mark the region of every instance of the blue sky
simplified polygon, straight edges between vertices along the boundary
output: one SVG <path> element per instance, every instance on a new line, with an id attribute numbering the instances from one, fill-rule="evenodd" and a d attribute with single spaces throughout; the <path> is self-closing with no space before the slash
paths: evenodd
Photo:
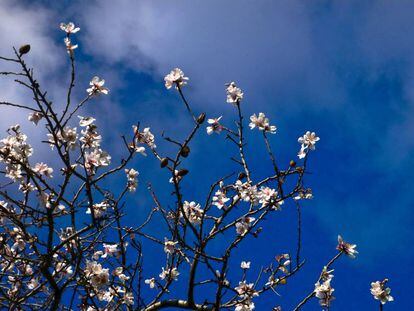
<path id="1" fill-rule="evenodd" d="M 311 173 L 306 183 L 313 188 L 315 198 L 304 205 L 304 252 L 307 262 L 302 272 L 281 293 L 281 297 L 270 295 L 257 302 L 257 310 L 267 310 L 268 305 L 280 303 L 287 311 L 312 288 L 320 269 L 335 252 L 337 233 L 357 244 L 360 254 L 356 260 L 342 259 L 336 267 L 333 284 L 337 298 L 332 308 L 336 310 L 367 310 L 378 308 L 369 293 L 369 282 L 388 277 L 395 299 L 385 310 L 406 310 L 411 304 L 406 292 L 412 278 L 414 212 L 412 172 L 414 165 L 414 41 L 412 37 L 414 3 L 410 1 L 225 1 L 180 1 L 176 2 L 146 1 L 5 1 L 0 5 L 1 55 L 9 54 L 9 46 L 31 42 L 32 48 L 29 60 L 37 66 L 41 80 L 49 87 L 56 102 L 62 97 L 68 62 L 58 23 L 72 20 L 82 28 L 77 36 L 79 77 L 75 97 L 82 99 L 89 79 L 96 74 L 106 78 L 111 95 L 96 101 L 85 112 L 96 116 L 107 140 L 107 147 L 117 157 L 118 136 L 131 130 L 130 125 L 138 121 L 154 130 L 162 149 L 160 135 L 163 129 L 175 137 L 183 137 L 190 124 L 176 93 L 163 88 L 163 76 L 176 66 L 182 68 L 191 81 L 185 91 L 196 112 L 206 112 L 209 117 L 221 116 L 230 125 L 234 117 L 233 107 L 225 102 L 224 83 L 235 80 L 245 92 L 244 110 L 247 115 L 264 111 L 279 130 L 272 140 L 281 163 L 288 163 L 297 153 L 297 137 L 307 130 L 316 131 L 321 139 L 310 160 Z M 229 162 L 229 144 L 220 136 L 209 137 L 203 132 L 193 144 L 189 167 L 198 183 L 188 184 L 187 193 L 201 200 L 210 182 L 235 168 Z M 251 260 L 257 269 L 271 260 L 274 254 L 289 249 L 295 233 L 293 205 L 287 205 L 281 213 L 268 221 L 261 239 L 240 250 L 239 259 Z M 140 221 L 151 204 L 143 184 L 153 180 L 155 188 L 164 189 L 167 176 L 157 169 L 158 164 L 148 157 L 134 163 L 141 174 L 141 188 L 131 202 L 137 206 L 131 213 L 132 222 Z M 258 178 L 271 170 L 260 135 L 253 132 L 249 134 L 248 159 Z M 27 117 L 10 112 L 0 116 L 2 128 Z M 24 96 L 3 84 L 4 97 L 17 100 L 27 100 Z M 312 301 L 304 310 L 318 310 L 317 301 Z M 155 264 L 148 272 L 159 271 Z M 32 133 L 33 139 L 45 133 Z M 274 245 L 274 253 L 268 251 L 270 245 Z"/>

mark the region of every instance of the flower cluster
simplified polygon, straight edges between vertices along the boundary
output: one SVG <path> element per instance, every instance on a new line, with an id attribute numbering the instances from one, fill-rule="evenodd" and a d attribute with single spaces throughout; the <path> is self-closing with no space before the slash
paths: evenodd
<path id="1" fill-rule="evenodd" d="M 52 149 L 56 146 L 58 147 L 67 146 L 67 148 L 72 149 L 72 150 L 76 148 L 77 140 L 78 139 L 77 128 L 72 128 L 68 126 L 67 126 L 61 130 L 60 129 L 55 132 L 56 133 L 51 133 L 47 134 L 50 145 Z"/>
<path id="2" fill-rule="evenodd" d="M 66 33 L 66 37 L 64 40 L 65 46 L 66 44 L 67 51 L 69 55 L 73 56 L 73 51 L 79 46 L 76 44 L 72 44 L 70 37 L 71 34 L 73 34 L 77 33 L 80 29 L 79 27 L 75 27 L 74 23 L 72 22 L 67 23 L 69 24 L 61 23 L 60 25 L 60 29 Z"/>
<path id="3" fill-rule="evenodd" d="M 318 281 L 315 285 L 315 289 L 314 291 L 315 295 L 319 300 L 319 304 L 323 307 L 329 307 L 332 300 L 336 299 L 333 295 L 334 290 L 331 285 L 331 281 L 333 277 L 333 275 L 329 273 L 333 271 L 333 270 L 328 272 L 325 267 L 322 273 L 320 281 Z"/>
<path id="4" fill-rule="evenodd" d="M 94 123 L 95 119 L 91 117 L 85 117 L 79 116 L 80 120 L 79 125 L 83 128 L 81 132 L 82 136 L 80 140 L 82 144 L 82 149 L 90 149 L 99 148 L 102 138 L 102 136 L 98 134 L 97 130 L 97 126 Z"/>
<path id="5" fill-rule="evenodd" d="M 15 125 L 8 130 L 10 135 L 0 141 L 0 162 L 5 163 L 6 167 L 6 172 L 5 176 L 16 182 L 17 181 L 23 183 L 23 171 L 24 167 L 27 163 L 30 156 L 32 155 L 33 151 L 32 147 L 27 143 L 27 136 L 20 131 L 20 125 Z"/>

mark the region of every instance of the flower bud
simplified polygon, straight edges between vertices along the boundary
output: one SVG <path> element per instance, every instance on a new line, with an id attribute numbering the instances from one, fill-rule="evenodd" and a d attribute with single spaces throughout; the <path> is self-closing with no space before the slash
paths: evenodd
<path id="1" fill-rule="evenodd" d="M 182 169 L 177 172 L 177 176 L 182 177 L 188 174 L 189 171 L 186 169 Z"/>
<path id="2" fill-rule="evenodd" d="M 190 152 L 190 148 L 188 146 L 184 146 L 181 150 L 180 152 L 181 156 L 186 157 L 184 158 L 188 157 L 188 156 Z"/>
<path id="3" fill-rule="evenodd" d="M 160 163 L 161 168 L 163 168 L 167 166 L 168 164 L 168 159 L 166 158 L 162 158 L 160 162 Z"/>
<path id="4" fill-rule="evenodd" d="M 292 167 L 295 167 L 296 166 L 296 162 L 293 160 L 291 160 L 289 164 L 291 168 Z"/>
<path id="5" fill-rule="evenodd" d="M 198 117 L 197 119 L 197 123 L 200 124 L 202 124 L 205 120 L 206 115 L 205 113 L 201 113 Z"/>
<path id="6" fill-rule="evenodd" d="M 28 44 L 21 46 L 19 49 L 20 56 L 21 56 L 28 53 L 30 51 L 31 47 L 29 44 Z"/>
<path id="7" fill-rule="evenodd" d="M 238 180 L 241 180 L 245 178 L 246 176 L 245 172 L 240 172 L 238 176 Z"/>

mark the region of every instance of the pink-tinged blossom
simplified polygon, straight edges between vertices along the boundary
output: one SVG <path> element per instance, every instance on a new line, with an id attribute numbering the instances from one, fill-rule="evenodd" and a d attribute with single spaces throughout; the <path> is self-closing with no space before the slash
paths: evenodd
<path id="1" fill-rule="evenodd" d="M 388 279 L 383 279 L 385 280 L 381 281 L 372 282 L 370 291 L 374 298 L 375 299 L 380 301 L 383 306 L 385 303 L 394 301 L 394 298 L 390 295 L 391 289 L 388 287 L 386 287 L 386 283 L 388 282 Z"/>
<path id="2" fill-rule="evenodd" d="M 162 280 L 166 279 L 177 280 L 180 273 L 179 272 L 176 267 L 175 267 L 164 269 L 164 267 L 162 267 L 162 271 L 159 275 L 159 276 L 161 279 Z"/>
<path id="3" fill-rule="evenodd" d="M 90 279 L 90 283 L 94 288 L 99 288 L 105 285 L 109 282 L 109 269 L 105 268 L 103 268 L 101 264 L 100 264 L 95 261 L 88 261 L 85 270 L 84 270 L 86 278 Z"/>
<path id="4" fill-rule="evenodd" d="M 93 172 L 96 168 L 100 167 L 107 166 L 110 164 L 111 156 L 106 152 L 100 149 L 96 149 L 91 152 L 85 154 L 85 167 L 89 172 Z"/>
<path id="5" fill-rule="evenodd" d="M 28 119 L 29 121 L 34 123 L 36 126 L 40 120 L 44 117 L 43 113 L 39 112 L 34 112 L 29 114 Z"/>
<path id="6" fill-rule="evenodd" d="M 107 95 L 109 93 L 109 89 L 105 87 L 104 88 L 105 80 L 98 77 L 99 76 L 94 76 L 90 82 L 89 84 L 90 86 L 91 87 L 86 90 L 89 96 L 103 94 Z"/>
<path id="7" fill-rule="evenodd" d="M 230 199 L 231 198 L 227 198 L 225 193 L 221 190 L 217 190 L 215 193 L 215 194 L 212 199 L 213 203 L 212 204 L 214 205 L 219 209 L 226 207 L 226 204 Z"/>
<path id="8" fill-rule="evenodd" d="M 298 138 L 298 141 L 301 145 L 300 152 L 299 150 L 298 156 L 300 159 L 305 158 L 309 150 L 315 150 L 315 146 L 316 144 L 320 139 L 320 138 L 316 136 L 315 132 L 313 132 L 307 131 L 304 135 Z"/>
<path id="9" fill-rule="evenodd" d="M 210 134 L 215 133 L 219 134 L 223 130 L 223 126 L 219 123 L 222 117 L 221 115 L 220 117 L 216 118 L 208 119 L 207 122 L 209 125 L 206 129 L 208 135 L 212 135 Z"/>
<path id="10" fill-rule="evenodd" d="M 332 278 L 330 278 L 322 282 L 317 282 L 315 285 L 315 289 L 314 291 L 315 295 L 319 300 L 319 304 L 323 307 L 329 307 L 331 303 L 331 301 L 335 299 L 333 295 L 334 290 L 331 286 L 331 282 Z"/>
<path id="11" fill-rule="evenodd" d="M 184 76 L 184 74 L 182 70 L 178 68 L 174 68 L 170 73 L 166 75 L 164 79 L 166 88 L 169 89 L 173 86 L 175 86 L 178 90 L 178 87 L 182 87 L 182 86 L 186 85 L 189 78 Z"/>
<path id="12" fill-rule="evenodd" d="M 351 244 L 344 241 L 340 235 L 338 235 L 338 242 L 337 249 L 346 255 L 352 258 L 355 258 L 358 253 L 356 250 L 357 245 L 355 244 Z"/>
<path id="13" fill-rule="evenodd" d="M 259 203 L 262 204 L 262 208 L 263 207 L 267 206 L 279 211 L 281 209 L 281 205 L 283 205 L 284 201 L 278 198 L 278 192 L 274 189 L 272 189 L 268 187 L 261 187 L 258 195 L 260 199 L 259 198 Z"/>
<path id="14" fill-rule="evenodd" d="M 309 189 L 300 189 L 295 197 L 292 198 L 295 200 L 300 200 L 304 199 L 309 200 L 313 198 L 313 194 L 312 189 L 308 188 Z"/>
<path id="15" fill-rule="evenodd" d="M 33 169 L 34 172 L 39 174 L 40 175 L 47 177 L 52 177 L 53 169 L 46 164 L 42 162 L 41 163 L 37 163 Z"/>
<path id="16" fill-rule="evenodd" d="M 149 278 L 151 279 L 147 279 L 145 280 L 145 284 L 146 284 L 152 289 L 154 289 L 156 285 L 156 281 L 155 278 Z"/>
<path id="17" fill-rule="evenodd" d="M 204 212 L 202 208 L 201 210 L 200 204 L 198 204 L 193 201 L 192 202 L 184 201 L 183 206 L 183 208 L 184 214 L 190 223 L 195 224 L 200 224 Z"/>
<path id="18" fill-rule="evenodd" d="M 249 124 L 250 129 L 258 128 L 260 130 L 274 134 L 276 133 L 277 127 L 273 125 L 270 125 L 269 120 L 265 115 L 264 113 L 260 112 L 258 116 L 255 115 L 257 114 L 253 114 L 250 118 L 251 122 Z"/>
<path id="19" fill-rule="evenodd" d="M 68 38 L 64 38 L 64 41 L 67 51 L 68 54 L 73 55 L 74 51 L 74 50 L 78 48 L 78 45 L 76 44 L 72 44 L 71 40 Z"/>
<path id="20" fill-rule="evenodd" d="M 50 145 L 52 149 L 57 145 L 59 147 L 65 144 L 71 149 L 75 149 L 77 142 L 78 136 L 77 132 L 77 128 L 66 127 L 62 130 L 58 130 L 55 134 L 56 135 L 50 134 L 52 133 L 47 134 Z"/>
<path id="21" fill-rule="evenodd" d="M 145 127 L 141 133 L 138 128 L 136 125 L 132 126 L 135 137 L 134 141 L 134 145 L 132 146 L 135 150 L 135 152 L 140 153 L 145 156 L 146 156 L 145 147 L 142 145 L 147 145 L 150 149 L 154 149 L 156 148 L 155 139 L 154 135 L 151 132 L 149 127 L 146 128 Z"/>
<path id="22" fill-rule="evenodd" d="M 249 269 L 250 267 L 251 262 L 250 261 L 246 262 L 247 261 L 242 261 L 240 267 L 243 269 Z"/>
<path id="23" fill-rule="evenodd" d="M 138 183 L 137 177 L 139 174 L 139 172 L 134 169 L 125 169 L 125 171 L 127 178 L 127 182 L 128 190 L 131 192 L 137 191 L 136 190 Z"/>
<path id="24" fill-rule="evenodd" d="M 104 249 L 103 254 L 101 257 L 101 258 L 105 258 L 109 256 L 116 256 L 120 254 L 120 251 L 117 244 L 107 244 L 103 243 L 103 247 Z"/>
<path id="25" fill-rule="evenodd" d="M 236 104 L 240 102 L 243 98 L 243 93 L 241 89 L 236 86 L 235 82 L 231 82 L 227 84 L 226 85 L 227 102 L 229 103 Z"/>
<path id="26" fill-rule="evenodd" d="M 255 218 L 251 217 L 245 217 L 239 221 L 235 224 L 237 234 L 242 235 L 246 234 L 251 226 Z"/>
<path id="27" fill-rule="evenodd" d="M 95 118 L 91 117 L 86 117 L 78 116 L 79 120 L 80 118 L 79 125 L 82 127 L 86 127 L 92 125 L 96 120 Z"/>
<path id="28" fill-rule="evenodd" d="M 176 250 L 176 244 L 179 242 L 175 241 L 172 241 L 165 238 L 164 245 L 164 252 L 167 254 L 173 254 Z"/>
<path id="29" fill-rule="evenodd" d="M 60 29 L 67 33 L 68 34 L 72 34 L 77 33 L 80 29 L 79 27 L 75 27 L 74 23 L 72 22 L 70 22 L 66 24 L 64 23 L 60 23 Z"/>
<path id="30" fill-rule="evenodd" d="M 253 186 L 248 182 L 243 183 L 239 180 L 237 180 L 235 184 L 235 187 L 238 192 L 238 195 L 233 199 L 237 200 L 239 196 L 244 202 L 249 202 L 253 205 L 257 205 L 259 202 L 259 197 L 257 189 L 257 186 L 253 185 Z"/>
<path id="31" fill-rule="evenodd" d="M 106 201 L 102 201 L 104 202 L 93 204 L 92 206 L 94 214 L 94 216 L 98 218 L 102 216 L 103 216 L 110 206 L 110 204 Z M 91 211 L 89 207 L 86 211 L 86 214 L 91 214 Z"/>

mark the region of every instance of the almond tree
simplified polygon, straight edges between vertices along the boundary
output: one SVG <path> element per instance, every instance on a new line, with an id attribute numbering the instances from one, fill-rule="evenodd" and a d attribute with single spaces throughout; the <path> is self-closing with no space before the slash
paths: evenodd
<path id="1" fill-rule="evenodd" d="M 195 310 L 233 309 L 240 311 L 254 309 L 254 302 L 265 292 L 274 291 L 303 268 L 305 262 L 301 257 L 301 200 L 312 199 L 312 191 L 304 185 L 307 163 L 319 140 L 315 133 L 308 131 L 299 140 L 298 163 L 291 161 L 287 166 L 279 163 L 271 146 L 270 137 L 278 130 L 262 112 L 250 117 L 249 129 L 261 133 L 271 164 L 269 177 L 256 179 L 246 158 L 246 130 L 243 113 L 243 91 L 233 82 L 226 84 L 227 102 L 235 107 L 235 126 L 222 124 L 222 117 L 208 118 L 205 127 L 206 113 L 196 113 L 182 91 L 189 79 L 176 67 L 165 78 L 165 88 L 176 90 L 186 108 L 192 128 L 183 142 L 163 135 L 159 143 L 170 144 L 173 151 L 170 155 L 158 152 L 155 138 L 149 127 L 143 128 L 138 124 L 132 126 L 131 133 L 122 137 L 125 155 L 117 166 L 111 163 L 111 156 L 101 147 L 102 139 L 93 117 L 78 117 L 89 102 L 109 93 L 104 80 L 96 76 L 92 78 L 85 99 L 75 104 L 72 100 L 76 75 L 74 34 L 81 30 L 72 23 L 59 25 L 66 34 L 64 40 L 70 60 L 70 80 L 63 109 L 57 108 L 37 81 L 34 71 L 25 61 L 25 55 L 30 52 L 30 45 L 24 45 L 11 56 L 0 59 L 15 66 L 15 71 L 0 72 L 6 78 L 11 78 L 34 98 L 28 105 L 9 102 L 0 102 L 4 106 L 11 106 L 28 114 L 28 120 L 35 126 L 44 126 L 47 132 L 44 143 L 49 144 L 52 156 L 59 161 L 59 167 L 53 168 L 44 162 L 36 163 L 31 159 L 33 148 L 18 124 L 11 126 L 0 143 L 1 180 L 0 189 L 0 219 L 2 226 L 0 238 L 0 306 L 12 310 L 156 310 L 171 307 Z M 185 165 L 190 160 L 191 144 L 202 129 L 209 134 L 222 134 L 239 154 L 233 159 L 240 167 L 239 173 L 223 172 L 211 186 L 203 201 L 195 202 L 183 194 L 184 186 L 192 179 Z M 276 217 L 284 203 L 297 208 L 297 236 L 295 253 L 289 254 L 269 254 L 269 264 L 255 276 L 249 274 L 250 262 L 243 262 L 236 266 L 230 262 L 236 248 L 243 243 L 251 243 L 251 236 L 260 238 L 261 225 L 265 218 Z M 148 191 L 156 207 L 148 209 L 144 222 L 134 227 L 123 225 L 125 217 L 129 212 L 128 193 L 136 191 L 139 172 L 133 166 L 135 156 L 148 155 L 159 161 L 160 169 L 169 171 L 172 194 L 170 202 L 162 202 L 152 185 L 148 183 Z M 309 293 L 298 299 L 297 311 L 313 298 L 317 298 L 322 308 L 328 309 L 333 299 L 332 274 L 331 266 L 344 255 L 354 258 L 357 253 L 355 245 L 347 243 L 339 235 L 337 250 L 323 268 L 313 288 L 311 281 Z M 154 247 L 144 250 L 165 257 L 165 265 L 160 267 L 159 275 L 150 275 L 145 271 L 143 240 L 150 242 Z M 393 300 L 385 281 L 372 283 L 371 294 L 383 304 Z M 162 219 L 168 236 L 160 236 L 160 231 L 151 226 L 156 218 Z M 121 173 L 124 185 L 121 190 L 106 189 L 108 184 L 118 184 Z M 242 270 L 242 276 L 235 282 L 228 278 L 232 270 Z M 206 299 L 199 299 L 199 293 L 207 291 L 213 293 Z M 144 286 L 152 290 L 153 295 L 142 295 Z M 211 248 L 212 241 L 221 240 L 220 247 Z M 177 294 L 177 287 L 185 289 L 186 294 Z M 275 298 L 274 310 L 281 310 Z"/>

